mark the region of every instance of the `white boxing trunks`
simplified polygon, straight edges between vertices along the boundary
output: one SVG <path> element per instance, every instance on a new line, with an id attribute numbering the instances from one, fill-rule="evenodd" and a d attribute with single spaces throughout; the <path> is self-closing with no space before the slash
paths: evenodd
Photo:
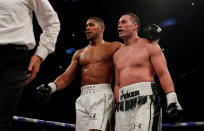
<path id="1" fill-rule="evenodd" d="M 115 122 L 116 122 L 115 127 L 115 131 L 161 131 L 162 121 L 162 112 L 159 100 L 158 92 L 156 88 L 154 83 L 148 82 L 139 82 L 141 83 L 137 83 L 126 86 L 119 89 L 119 101 L 116 105 L 116 109 Z"/>
<path id="2" fill-rule="evenodd" d="M 81 94 L 77 100 L 76 101 L 76 131 L 89 131 L 89 129 L 95 129 L 103 131 L 105 131 L 109 118 L 110 118 L 113 105 L 114 101 L 114 97 L 112 89 L 110 84 L 97 84 L 95 85 L 89 85 L 81 87 Z"/>

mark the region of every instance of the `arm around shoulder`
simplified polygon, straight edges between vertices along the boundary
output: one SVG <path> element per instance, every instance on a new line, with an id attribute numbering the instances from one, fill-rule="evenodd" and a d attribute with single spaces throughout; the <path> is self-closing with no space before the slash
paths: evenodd
<path id="1" fill-rule="evenodd" d="M 111 43 L 115 45 L 113 46 L 116 46 L 118 49 L 123 46 L 123 43 L 122 43 L 118 41 L 115 41 Z"/>

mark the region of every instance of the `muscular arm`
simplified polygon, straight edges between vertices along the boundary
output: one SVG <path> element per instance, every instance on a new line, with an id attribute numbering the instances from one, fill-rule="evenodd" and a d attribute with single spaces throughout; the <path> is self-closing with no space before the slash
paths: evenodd
<path id="1" fill-rule="evenodd" d="M 158 75 L 161 85 L 163 89 L 166 94 L 167 104 L 166 114 L 167 120 L 170 123 L 175 123 L 181 120 L 182 118 L 182 108 L 178 101 L 177 96 L 174 89 L 174 85 L 167 67 L 167 64 L 164 56 L 160 48 L 157 44 L 156 44 L 152 46 L 155 46 L 151 55 L 151 59 L 152 63 L 157 75 Z"/>
<path id="2" fill-rule="evenodd" d="M 152 44 L 153 48 L 149 50 L 151 50 L 151 61 L 153 65 L 155 71 L 159 79 L 160 83 L 162 87 L 162 88 L 166 94 L 170 92 L 174 91 L 174 85 L 167 66 L 166 60 L 163 53 L 162 52 L 159 46 L 155 43 L 153 46 Z"/>
<path id="3" fill-rule="evenodd" d="M 79 60 L 80 50 L 78 51 L 73 55 L 71 63 L 64 73 L 57 77 L 57 80 L 56 78 L 55 82 L 58 88 L 56 89 L 59 90 L 60 90 L 64 88 L 69 84 L 70 84 L 70 83 L 75 77 L 77 73 L 77 67 L 79 63 Z"/>

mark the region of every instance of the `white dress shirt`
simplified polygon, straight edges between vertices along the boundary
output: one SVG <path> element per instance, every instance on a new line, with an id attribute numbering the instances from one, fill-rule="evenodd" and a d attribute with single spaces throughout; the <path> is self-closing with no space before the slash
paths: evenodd
<path id="1" fill-rule="evenodd" d="M 39 56 L 44 60 L 47 56 L 49 54 L 55 51 L 55 45 L 60 28 L 60 23 L 57 14 L 52 7 L 48 0 L 0 0 L 0 45 L 14 44 L 19 45 L 25 45 L 29 48 L 27 49 L 32 49 L 35 47 L 36 43 L 34 35 L 33 26 L 33 20 L 32 22 L 33 12 L 34 12 L 38 21 L 39 24 L 42 29 L 42 33 L 40 36 L 39 46 L 38 46 L 35 54 Z"/>

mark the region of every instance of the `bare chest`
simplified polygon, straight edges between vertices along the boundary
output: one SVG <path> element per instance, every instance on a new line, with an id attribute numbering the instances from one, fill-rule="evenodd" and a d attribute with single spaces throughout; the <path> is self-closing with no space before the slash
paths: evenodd
<path id="1" fill-rule="evenodd" d="M 140 67 L 145 66 L 148 62 L 150 58 L 149 59 L 149 55 L 146 49 L 142 48 L 124 48 L 120 50 L 120 53 L 119 51 L 115 59 L 115 61 L 116 65 L 119 70 L 124 68 L 131 67 Z"/>
<path id="2" fill-rule="evenodd" d="M 92 63 L 101 63 L 105 62 L 112 61 L 112 57 L 114 52 L 113 52 L 111 48 L 105 46 L 103 47 L 97 47 L 85 48 L 83 52 L 80 54 L 80 58 L 79 61 L 81 65 L 86 65 Z"/>

